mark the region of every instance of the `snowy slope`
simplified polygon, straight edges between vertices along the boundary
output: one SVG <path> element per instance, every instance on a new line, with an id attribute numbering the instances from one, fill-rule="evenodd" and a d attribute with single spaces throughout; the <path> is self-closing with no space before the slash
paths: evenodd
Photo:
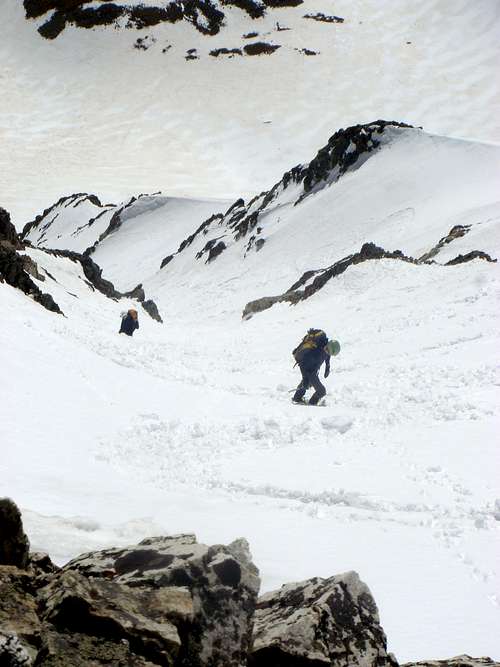
<path id="1" fill-rule="evenodd" d="M 11 313 L 0 333 L 5 376 L 13 379 L 3 404 L 5 417 L 0 427 L 4 453 L 1 464 L 2 489 L 20 501 L 34 548 L 48 549 L 60 561 L 92 547 L 131 542 L 146 535 L 194 529 L 201 539 L 218 543 L 242 534 L 249 538 L 267 590 L 289 580 L 354 568 L 360 572 L 375 594 L 391 647 L 401 660 L 460 653 L 500 655 L 497 641 L 499 573 L 496 557 L 500 544 L 498 516 L 498 365 L 498 266 L 479 261 L 451 268 L 438 266 L 415 267 L 382 260 L 357 267 L 299 308 L 278 306 L 245 323 L 224 313 L 188 312 L 186 319 L 169 319 L 164 328 L 142 316 L 140 330 L 132 340 L 116 336 L 121 305 L 103 299 L 61 304 L 69 318 L 52 315 L 11 289 L 2 285 L 2 304 Z M 343 350 L 328 381 L 328 407 L 313 409 L 290 405 L 288 391 L 298 380 L 289 352 L 310 323 L 319 324 L 342 341 Z"/>
<path id="2" fill-rule="evenodd" d="M 67 317 L 52 314 L 5 284 L 0 284 L 2 307 L 8 314 L 0 331 L 3 370 L 11 381 L 0 429 L 5 454 L 0 463 L 1 490 L 19 501 L 34 548 L 49 550 L 59 562 L 91 548 L 132 542 L 149 534 L 194 530 L 202 541 L 223 542 L 244 534 L 249 539 L 267 591 L 286 581 L 356 569 L 374 592 L 391 648 L 401 661 L 466 653 L 499 657 L 500 583 L 500 487 L 498 482 L 499 374 L 498 368 L 500 271 L 498 263 L 481 260 L 445 267 L 446 261 L 475 248 L 498 258 L 500 213 L 498 201 L 499 148 L 432 135 L 416 130 L 390 127 L 373 137 L 381 142 L 341 175 L 335 170 L 304 198 L 304 180 L 278 181 L 272 195 L 228 210 L 228 203 L 169 199 L 160 195 L 142 197 L 125 209 L 123 222 L 98 243 L 92 256 L 122 291 L 141 282 L 157 302 L 166 323 L 162 326 L 140 313 L 140 329 L 132 339 L 117 335 L 120 313 L 129 302 L 116 302 L 88 289 L 72 267 L 34 247 L 25 250 L 58 281 L 46 279 L 39 287 L 52 293 Z M 240 315 L 248 300 L 287 290 L 306 270 L 324 268 L 369 241 L 418 257 L 437 248 L 432 265 L 386 259 L 354 265 L 297 306 L 280 303 L 244 322 Z M 309 326 L 320 326 L 342 342 L 342 353 L 333 361 L 326 407 L 310 408 L 290 404 L 290 392 L 299 380 L 289 353 Z M 58 218 L 46 228 L 42 244 L 68 239 L 100 209 L 86 199 L 59 205 Z M 250 216 L 257 206 L 265 245 L 248 249 L 250 231 L 237 240 L 232 218 L 239 210 Z M 162 269 L 159 265 L 214 212 L 222 212 Z M 212 261 L 195 255 L 221 234 L 228 247 Z M 438 246 L 455 225 L 470 226 L 466 233 Z M 96 239 L 92 224 L 84 233 Z"/>
<path id="3" fill-rule="evenodd" d="M 171 196 L 234 198 L 258 193 L 277 180 L 289 166 L 307 160 L 333 129 L 382 117 L 401 119 L 436 133 L 500 142 L 500 126 L 498 121 L 500 16 L 497 0 L 425 0 L 421 2 L 381 0 L 337 0 L 333 6 L 321 0 L 309 0 L 299 7 L 270 11 L 266 17 L 254 21 L 236 7 L 227 7 L 227 27 L 213 38 L 202 35 L 184 22 L 144 30 L 78 29 L 70 26 L 54 41 L 43 40 L 35 30 L 41 19 L 26 21 L 20 0 L 4 0 L 0 5 L 1 113 L 0 193 L 18 228 L 58 197 L 75 192 L 95 192 L 104 201 L 122 201 L 139 192 L 162 191 Z M 213 49 L 240 47 L 248 41 L 241 36 L 254 29 L 267 42 L 282 45 L 272 56 L 217 58 L 208 55 Z M 345 19 L 343 24 L 328 24 L 302 18 L 305 13 L 337 14 Z M 135 41 L 148 35 L 157 40 L 147 52 L 134 48 Z M 187 51 L 195 48 L 200 59 L 186 61 Z M 307 57 L 296 48 L 320 53 Z M 277 32 L 276 21 L 291 30 Z"/>
<path id="4" fill-rule="evenodd" d="M 160 303 L 166 290 L 171 314 L 186 317 L 185 305 L 195 300 L 194 313 L 209 292 L 211 306 L 216 310 L 220 302 L 241 312 L 247 301 L 285 291 L 307 271 L 325 267 L 358 250 L 368 240 L 390 251 L 398 249 L 418 259 L 435 249 L 431 259 L 442 264 L 464 253 L 480 249 L 495 258 L 500 254 L 500 194 L 498 188 L 500 169 L 500 149 L 494 146 L 436 136 L 414 129 L 376 123 L 336 134 L 309 164 L 295 168 L 272 187 L 249 202 L 173 200 L 160 195 L 147 197 L 113 208 L 121 223 L 107 230 L 113 212 L 105 210 L 91 227 L 84 226 L 97 215 L 78 203 L 69 206 L 66 201 L 49 211 L 27 233 L 26 238 L 36 245 L 83 250 L 97 242 L 92 257 L 122 292 L 142 282 Z M 437 248 L 439 241 L 458 225 L 470 225 L 465 234 Z M 337 165 L 310 184 L 312 174 L 319 174 L 328 151 Z M 225 247 L 221 254 L 210 260 L 209 250 L 221 242 Z M 223 287 L 229 279 L 233 285 L 234 302 Z M 172 282 L 176 285 L 175 296 L 171 292 Z"/>

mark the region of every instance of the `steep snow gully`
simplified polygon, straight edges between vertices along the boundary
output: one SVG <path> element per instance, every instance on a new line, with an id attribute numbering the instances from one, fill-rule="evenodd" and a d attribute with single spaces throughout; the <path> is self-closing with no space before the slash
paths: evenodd
<path id="1" fill-rule="evenodd" d="M 249 202 L 142 195 L 111 205 L 83 192 L 63 198 L 24 229 L 24 247 L 16 250 L 40 291 L 49 293 L 65 315 L 50 312 L 7 283 L 0 283 L 3 318 L 0 336 L 3 377 L 9 380 L 2 401 L 0 476 L 3 490 L 22 504 L 24 521 L 35 549 L 48 550 L 59 562 L 96 547 L 126 544 L 153 534 L 195 531 L 202 542 L 217 543 L 247 536 L 266 591 L 292 580 L 356 569 L 374 592 L 391 648 L 400 661 L 465 653 L 498 657 L 500 608 L 500 489 L 498 480 L 499 374 L 499 203 L 500 148 L 450 139 L 390 123 L 373 123 L 337 132 L 310 163 L 290 170 L 269 190 Z M 299 380 L 290 352 L 310 325 L 319 326 L 342 343 L 342 353 L 333 361 L 325 407 L 306 408 L 290 404 L 290 392 Z M 245 321 L 240 317 L 247 302 L 284 293 L 299 282 L 302 289 L 347 257 L 354 256 L 366 242 L 400 255 L 371 257 L 332 275 L 295 306 L 283 301 Z M 90 256 L 121 293 L 140 284 L 158 305 L 165 324 L 154 322 L 134 298 L 102 293 L 87 279 L 81 264 L 48 248 L 65 248 Z M 132 338 L 118 335 L 120 312 L 133 305 L 139 309 L 140 328 Z M 209 253 L 220 242 L 225 247 L 215 256 Z M 449 265 L 459 255 L 471 260 Z M 397 261 L 402 255 L 422 261 Z"/>

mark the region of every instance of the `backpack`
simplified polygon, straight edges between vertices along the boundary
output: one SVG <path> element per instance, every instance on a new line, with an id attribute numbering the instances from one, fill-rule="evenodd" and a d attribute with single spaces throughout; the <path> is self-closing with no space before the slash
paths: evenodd
<path id="1" fill-rule="evenodd" d="M 323 348 L 328 342 L 328 338 L 323 330 L 317 329 L 309 329 L 307 333 L 299 344 L 292 352 L 295 359 L 296 363 L 300 363 L 304 359 L 306 355 L 312 351 Z"/>

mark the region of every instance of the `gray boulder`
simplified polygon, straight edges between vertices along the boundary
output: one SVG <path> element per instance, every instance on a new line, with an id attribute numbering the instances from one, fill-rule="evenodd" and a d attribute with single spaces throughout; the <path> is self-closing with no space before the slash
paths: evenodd
<path id="1" fill-rule="evenodd" d="M 251 644 L 253 617 L 260 582 L 257 568 L 252 564 L 246 540 L 238 540 L 227 546 L 220 545 L 208 546 L 197 543 L 193 534 L 148 539 L 133 547 L 107 550 L 84 555 L 73 560 L 63 568 L 65 576 L 82 575 L 66 582 L 70 597 L 76 581 L 81 589 L 80 599 L 84 599 L 87 616 L 120 625 L 123 638 L 133 640 L 129 629 L 123 634 L 124 623 L 123 616 L 133 615 L 136 620 L 132 624 L 140 623 L 140 632 L 143 636 L 146 621 L 141 618 L 141 613 L 151 625 L 157 620 L 151 610 L 141 612 L 141 600 L 132 596 L 146 591 L 153 601 L 156 595 L 164 601 L 163 614 L 168 622 L 168 636 L 161 637 L 157 628 L 154 641 L 163 645 L 168 654 L 176 657 L 176 666 L 193 667 L 220 665 L 235 667 L 246 665 L 247 655 Z M 47 619 L 54 623 L 59 618 L 67 618 L 67 613 L 61 611 L 67 603 L 59 582 L 53 589 L 57 598 L 47 597 Z M 110 595 L 120 600 L 111 611 L 106 602 Z M 90 593 L 83 583 L 86 577 L 97 592 Z M 126 608 L 121 600 L 130 595 L 131 599 Z M 141 649 L 141 654 L 146 657 L 153 655 Z M 153 635 L 151 626 L 146 634 Z"/>
<path id="2" fill-rule="evenodd" d="M 175 625 L 170 619 L 174 618 L 181 625 L 193 620 L 193 606 L 188 589 L 173 587 L 154 590 L 140 587 L 132 588 L 108 579 L 88 577 L 68 569 L 53 579 L 51 583 L 41 590 L 40 597 L 43 606 L 42 619 L 49 622 L 60 632 L 85 633 L 120 643 L 124 641 L 133 646 L 136 654 L 150 659 L 157 664 L 173 665 L 181 649 L 181 641 Z"/>
<path id="3" fill-rule="evenodd" d="M 397 667 L 395 657 L 387 653 L 385 634 L 380 624 L 376 605 L 368 588 L 354 571 L 325 579 L 315 578 L 303 582 L 287 584 L 280 589 L 266 594 L 259 599 L 255 616 L 253 649 L 249 661 L 250 667 L 327 667 Z"/>

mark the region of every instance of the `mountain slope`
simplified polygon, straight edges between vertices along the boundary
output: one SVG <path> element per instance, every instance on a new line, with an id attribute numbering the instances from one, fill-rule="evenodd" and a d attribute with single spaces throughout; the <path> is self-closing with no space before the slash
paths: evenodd
<path id="1" fill-rule="evenodd" d="M 18 228 L 62 194 L 93 191 L 104 201 L 122 201 L 137 193 L 163 191 L 172 196 L 232 199 L 251 197 L 278 180 L 289 166 L 306 161 L 333 129 L 382 117 L 401 119 L 435 133 L 468 137 L 488 141 L 500 141 L 500 127 L 497 121 L 500 18 L 496 0 L 473 3 L 463 0 L 426 0 L 420 3 L 365 0 L 355 3 L 338 0 L 333 8 L 318 0 L 295 7 L 270 10 L 265 17 L 253 20 L 240 8 L 226 5 L 227 26 L 217 35 L 207 38 L 185 22 L 122 31 L 101 27 L 88 31 L 69 26 L 52 42 L 42 39 L 18 0 L 5 0 L 0 7 L 0 55 L 3 67 L 0 89 L 2 95 L 0 184 L 3 206 L 10 210 Z M 270 56 L 244 57 L 209 56 L 212 50 L 238 48 L 257 40 L 282 46 Z M 345 18 L 342 24 L 303 19 L 306 14 L 334 14 Z M 147 39 L 148 50 L 133 48 L 138 39 Z M 185 60 L 190 50 L 195 48 L 198 59 Z M 253 31 L 260 33 L 255 40 L 242 38 Z M 303 49 L 319 53 L 313 57 L 303 54 Z M 276 23 L 291 30 L 278 31 Z"/>
<path id="2" fill-rule="evenodd" d="M 123 292 L 142 282 L 160 304 L 167 293 L 170 311 L 183 318 L 187 303 L 195 311 L 207 297 L 215 312 L 221 303 L 240 313 L 248 301 L 286 291 L 307 271 L 318 271 L 359 250 L 364 242 L 373 242 L 389 251 L 401 250 L 404 254 L 445 264 L 461 254 L 481 250 L 496 259 L 500 252 L 500 204 L 497 185 L 500 172 L 500 150 L 496 147 L 430 135 L 419 130 L 379 121 L 365 126 L 356 126 L 337 132 L 309 163 L 292 168 L 270 189 L 248 202 L 218 203 L 177 200 L 155 195 L 102 211 L 99 219 L 96 208 L 80 197 L 71 205 L 65 200 L 26 229 L 26 239 L 44 246 L 89 248 L 92 257 Z M 236 297 L 244 302 L 233 300 L 223 287 L 231 279 Z M 464 227 L 463 233 L 447 236 L 454 227 Z"/>

